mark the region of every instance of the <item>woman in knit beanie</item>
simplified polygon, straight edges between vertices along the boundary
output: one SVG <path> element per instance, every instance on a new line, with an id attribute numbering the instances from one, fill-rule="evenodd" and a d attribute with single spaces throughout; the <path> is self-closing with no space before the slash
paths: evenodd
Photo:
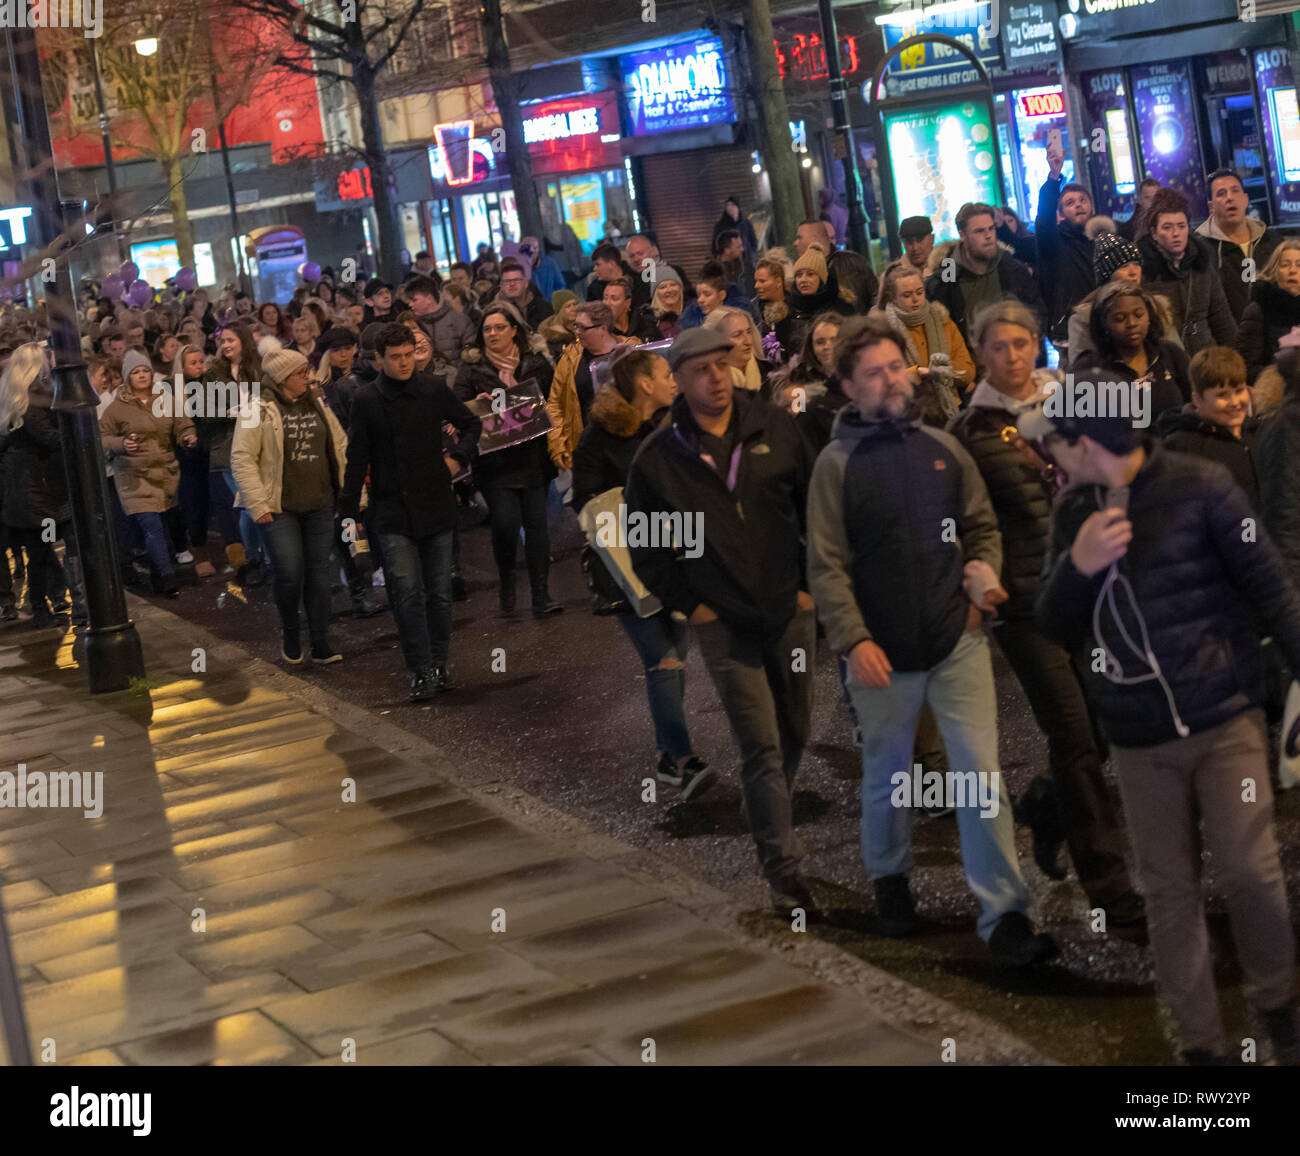
<path id="1" fill-rule="evenodd" d="M 811 245 L 795 263 L 789 300 L 789 322 L 788 339 L 782 344 L 788 349 L 801 348 L 812 320 L 819 313 L 836 310 L 849 313 L 859 312 L 856 303 L 846 299 L 846 293 L 842 293 L 833 274 L 829 272 L 825 253 L 816 245 Z M 847 291 L 847 298 L 852 298 L 852 293 Z"/>
<path id="2" fill-rule="evenodd" d="M 193 446 L 197 439 L 193 421 L 174 404 L 175 392 L 168 382 L 157 395 L 154 390 L 154 372 L 148 357 L 139 350 L 129 349 L 123 359 L 123 383 L 99 420 L 101 437 L 123 509 L 140 530 L 149 557 L 154 587 L 169 598 L 178 596 L 171 539 L 163 517 L 176 503 L 180 474 L 176 453 L 177 445 Z"/>
<path id="3" fill-rule="evenodd" d="M 1083 355 L 1095 352 L 1090 327 L 1093 304 L 1100 288 L 1114 279 L 1136 285 L 1142 284 L 1142 255 L 1137 245 L 1113 232 L 1100 232 L 1093 237 L 1094 267 L 1097 287 L 1074 308 L 1069 319 L 1067 333 L 1067 346 L 1070 362 L 1075 362 Z M 1172 325 L 1172 311 L 1167 300 L 1161 295 L 1151 295 L 1156 309 L 1159 335 L 1164 339 L 1181 344 Z"/>
<path id="4" fill-rule="evenodd" d="M 576 319 L 578 308 L 578 299 L 575 293 L 567 289 L 554 291 L 550 298 L 553 314 L 539 325 L 538 332 L 545 340 L 553 363 L 558 361 L 564 350 L 577 339 L 576 326 Z"/>
<path id="5" fill-rule="evenodd" d="M 312 388 L 310 364 L 300 352 L 274 349 L 263 358 L 257 422 L 236 424 L 231 454 L 231 468 L 239 490 L 234 501 L 261 525 L 274 572 L 274 594 L 282 625 L 282 656 L 289 665 L 303 662 L 299 610 L 304 605 L 309 627 L 312 662 L 322 665 L 342 661 L 327 640 L 330 615 L 331 557 L 335 540 L 335 510 L 346 464 L 347 438 L 333 413 L 322 405 Z"/>

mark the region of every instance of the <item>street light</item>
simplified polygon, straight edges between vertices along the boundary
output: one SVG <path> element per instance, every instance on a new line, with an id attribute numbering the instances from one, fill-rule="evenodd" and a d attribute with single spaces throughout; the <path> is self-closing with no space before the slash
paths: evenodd
<path id="1" fill-rule="evenodd" d="M 158 47 L 158 42 L 157 38 L 141 38 L 134 41 L 134 48 L 139 55 L 146 57 L 150 57 L 156 54 Z"/>

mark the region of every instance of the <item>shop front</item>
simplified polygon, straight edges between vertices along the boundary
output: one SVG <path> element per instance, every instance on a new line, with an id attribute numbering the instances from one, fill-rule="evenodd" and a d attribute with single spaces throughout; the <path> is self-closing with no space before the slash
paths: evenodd
<path id="1" fill-rule="evenodd" d="M 719 36 L 701 33 L 664 46 L 625 52 L 616 61 L 622 87 L 627 135 L 623 143 L 624 155 L 635 160 L 628 168 L 637 174 L 648 227 L 654 231 L 664 257 L 686 268 L 692 277 L 710 256 L 713 227 L 729 197 L 740 199 L 742 211 L 750 214 L 762 200 L 762 160 L 753 147 L 738 137 L 738 94 L 742 87 L 738 62 Z M 755 225 L 760 235 L 766 226 L 761 218 Z"/>
<path id="2" fill-rule="evenodd" d="M 876 169 L 876 149 L 888 146 L 892 183 L 879 203 L 893 202 L 897 218 L 929 216 L 940 239 L 956 237 L 955 215 L 964 202 L 981 201 L 1009 207 L 1024 221 L 1033 222 L 1040 188 L 1048 175 L 1047 148 L 1058 136 L 1066 157 L 1064 177 L 1074 179 L 1076 136 L 1062 79 L 1055 0 L 1014 0 L 1005 4 L 985 1 L 923 14 L 907 8 L 874 16 L 882 42 L 872 62 L 873 71 L 883 55 L 919 34 L 937 34 L 963 44 L 983 67 L 989 85 L 985 86 L 974 63 L 944 40 L 930 40 L 904 47 L 891 61 L 879 93 L 883 142 L 864 132 L 858 145 L 865 168 Z M 862 112 L 854 120 L 872 124 L 870 71 L 858 87 Z M 878 225 L 881 235 L 898 224 L 881 220 Z"/>
<path id="3" fill-rule="evenodd" d="M 1300 122 L 1284 19 L 1274 16 L 1239 20 L 1236 0 L 1202 0 L 1192 8 L 1178 0 L 1149 0 L 1134 9 L 1105 0 L 1071 0 L 1059 23 L 1068 66 L 1082 112 L 1082 129 L 1096 145 L 1090 152 L 1091 182 L 1099 212 L 1125 217 L 1131 212 L 1140 180 L 1150 177 L 1185 194 L 1196 217 L 1207 212 L 1206 173 L 1228 167 L 1240 176 L 1254 213 L 1272 224 L 1300 221 Z"/>

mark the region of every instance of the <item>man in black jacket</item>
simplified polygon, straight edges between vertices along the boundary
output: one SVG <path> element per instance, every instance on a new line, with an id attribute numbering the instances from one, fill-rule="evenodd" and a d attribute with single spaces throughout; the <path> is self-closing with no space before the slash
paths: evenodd
<path id="1" fill-rule="evenodd" d="M 792 826 L 793 783 L 809 733 L 812 706 L 815 623 L 812 597 L 803 589 L 802 540 L 811 459 L 805 443 L 787 412 L 733 392 L 729 362 L 730 338 L 712 327 L 695 327 L 675 338 L 668 357 L 679 391 L 669 423 L 649 436 L 634 459 L 626 488 L 629 550 L 637 574 L 668 611 L 684 613 L 694 626 L 700 650 L 728 717 L 742 758 L 741 781 L 745 811 L 775 908 L 783 914 L 816 908 L 798 866 L 803 855 Z M 675 542 L 668 532 L 670 523 L 679 523 Z"/>
<path id="2" fill-rule="evenodd" d="M 385 579 L 406 663 L 412 674 L 411 701 L 424 701 L 453 686 L 447 667 L 452 611 L 452 550 L 457 507 L 450 479 L 473 454 L 482 422 L 455 398 L 442 379 L 418 374 L 414 367 L 414 342 L 409 328 L 395 323 L 384 328 L 374 344 L 382 367 L 377 379 L 357 394 L 352 409 L 346 471 L 340 509 L 345 517 L 357 518 L 362 488 L 369 473 L 369 527 L 378 539 L 384 561 Z M 444 421 L 452 424 L 460 435 L 454 461 L 441 454 Z"/>
<path id="3" fill-rule="evenodd" d="M 1062 185 L 1061 173 L 1065 158 L 1063 147 L 1048 148 L 1049 176 L 1041 188 L 1035 224 L 1037 255 L 1035 271 L 1047 310 L 1049 338 L 1066 360 L 1068 320 L 1074 307 L 1095 288 L 1092 240 L 1085 235 L 1085 226 L 1093 211 L 1092 195 L 1080 184 Z"/>
<path id="4" fill-rule="evenodd" d="M 938 268 L 926 283 L 927 298 L 943 304 L 969 346 L 970 342 L 968 326 L 979 307 L 1001 297 L 1013 296 L 1030 308 L 1042 321 L 1046 312 L 1033 275 L 1026 265 L 1000 249 L 996 236 L 995 211 L 992 206 L 969 202 L 959 210 L 956 219 L 960 241 L 950 256 L 940 261 Z"/>
<path id="5" fill-rule="evenodd" d="M 1028 918 L 1029 895 L 1017 861 L 1010 803 L 998 764 L 995 690 L 988 641 L 981 628 L 983 614 L 1008 597 L 1000 584 L 1001 540 L 987 490 L 973 461 L 950 434 L 922 424 L 904 350 L 890 324 L 875 316 L 849 319 L 837 339 L 837 374 L 851 401 L 836 417 L 831 443 L 816 460 L 808 508 L 808 575 L 830 646 L 848 662 L 848 687 L 863 737 L 862 856 L 875 887 L 878 920 L 885 935 L 903 935 L 919 926 L 909 889 L 913 810 L 937 800 L 956 809 L 966 878 L 981 906 L 977 929 L 998 961 L 1023 967 L 1056 953 L 1051 937 L 1035 934 Z M 926 701 L 933 707 L 948 758 L 947 774 L 912 765 L 913 746 L 920 712 Z"/>
<path id="6" fill-rule="evenodd" d="M 1037 620 L 1044 633 L 1078 653 L 1102 727 L 1109 738 L 1147 911 L 1157 982 L 1178 1026 L 1188 1063 L 1226 1063 L 1202 891 L 1201 848 L 1209 850 L 1225 897 L 1249 1001 L 1260 1010 L 1281 1062 L 1300 1062 L 1294 1009 L 1295 947 L 1274 830 L 1263 710 L 1263 676 L 1256 616 L 1267 625 L 1293 669 L 1300 669 L 1300 599 L 1273 544 L 1259 527 L 1241 491 L 1221 465 L 1154 446 L 1126 417 L 1071 417 L 1043 414 L 1037 422 L 1022 422 L 1021 434 L 1041 442 L 1074 483 L 1055 512 L 1052 541 L 1037 599 Z"/>

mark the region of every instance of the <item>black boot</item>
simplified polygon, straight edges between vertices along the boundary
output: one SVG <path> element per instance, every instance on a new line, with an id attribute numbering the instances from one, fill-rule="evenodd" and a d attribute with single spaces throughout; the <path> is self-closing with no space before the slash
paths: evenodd
<path id="1" fill-rule="evenodd" d="M 513 569 L 507 572 L 503 570 L 500 574 L 500 582 L 499 595 L 501 613 L 508 615 L 513 614 L 516 608 L 517 586 L 517 576 Z"/>
<path id="2" fill-rule="evenodd" d="M 1065 838 L 1064 828 L 1060 818 L 1055 788 L 1050 780 L 1040 776 L 1033 781 L 1014 809 L 1014 816 L 1017 821 L 1030 827 L 1033 835 L 1033 858 L 1040 869 L 1052 880 L 1063 880 L 1067 873 L 1061 853 Z"/>
<path id="3" fill-rule="evenodd" d="M 462 602 L 467 602 L 469 598 L 465 581 L 462 574 L 458 571 L 453 571 L 452 576 L 452 593 L 453 601 Z"/>
<path id="4" fill-rule="evenodd" d="M 874 888 L 876 904 L 876 930 L 882 935 L 892 938 L 898 938 L 913 934 L 921 928 L 921 921 L 916 911 L 910 891 L 907 876 L 902 873 L 874 879 Z"/>
<path id="5" fill-rule="evenodd" d="M 546 585 L 534 585 L 532 589 L 532 613 L 534 617 L 541 618 L 564 611 L 563 605 L 551 598 Z"/>

